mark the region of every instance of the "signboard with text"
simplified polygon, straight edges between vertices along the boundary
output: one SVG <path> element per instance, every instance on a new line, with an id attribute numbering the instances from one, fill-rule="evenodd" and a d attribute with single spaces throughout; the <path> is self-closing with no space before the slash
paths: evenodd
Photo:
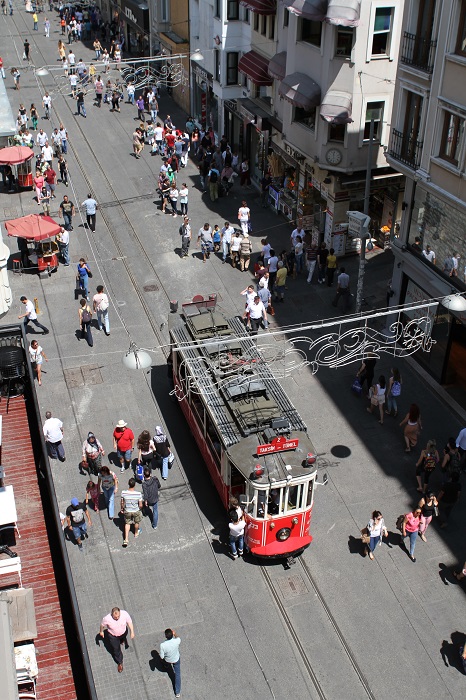
<path id="1" fill-rule="evenodd" d="M 268 444 L 258 445 L 256 453 L 258 456 L 273 453 L 295 449 L 298 447 L 299 441 L 298 439 L 293 439 L 289 440 L 282 436 L 273 439 L 272 443 Z"/>

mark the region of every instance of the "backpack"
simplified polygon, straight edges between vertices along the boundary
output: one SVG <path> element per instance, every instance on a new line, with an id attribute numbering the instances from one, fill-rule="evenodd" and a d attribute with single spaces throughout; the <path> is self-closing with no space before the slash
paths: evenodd
<path id="1" fill-rule="evenodd" d="M 137 463 L 135 472 L 135 476 L 138 481 L 142 483 L 142 482 L 144 478 L 144 465 L 141 463 Z"/>
<path id="2" fill-rule="evenodd" d="M 90 312 L 86 309 L 82 312 L 82 322 L 84 323 L 88 323 L 91 321 L 92 317 Z"/>
<path id="3" fill-rule="evenodd" d="M 403 530 L 403 523 L 405 518 L 405 514 L 400 514 L 402 515 L 399 515 L 396 521 L 396 529 L 398 529 L 402 534 Z"/>
<path id="4" fill-rule="evenodd" d="M 436 466 L 436 463 L 435 454 L 433 454 L 427 453 L 424 459 L 424 470 L 430 472 L 434 470 Z"/>
<path id="5" fill-rule="evenodd" d="M 394 381 L 392 385 L 391 391 L 391 395 L 396 397 L 400 396 L 401 392 L 401 385 L 399 381 Z"/>
<path id="6" fill-rule="evenodd" d="M 211 171 L 210 176 L 210 182 L 213 183 L 217 183 L 218 179 L 218 176 L 216 171 Z"/>
<path id="7" fill-rule="evenodd" d="M 78 523 L 82 522 L 84 518 L 84 512 L 82 508 L 78 508 L 77 510 L 72 510 L 71 513 L 71 518 L 73 522 Z"/>

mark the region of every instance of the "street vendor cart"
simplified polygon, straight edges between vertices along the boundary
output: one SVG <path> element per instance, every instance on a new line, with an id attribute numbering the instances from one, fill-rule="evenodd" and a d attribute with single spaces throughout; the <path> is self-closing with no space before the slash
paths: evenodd
<path id="1" fill-rule="evenodd" d="M 59 248 L 55 238 L 61 230 L 61 226 L 50 217 L 34 214 L 5 222 L 5 226 L 9 236 L 18 238 L 18 246 L 21 253 L 21 267 L 35 269 L 40 274 L 48 276 L 58 268 L 59 264 L 58 256 Z"/>
<path id="2" fill-rule="evenodd" d="M 0 149 L 0 166 L 16 168 L 16 181 L 19 188 L 32 188 L 33 184 L 32 161 L 34 153 L 31 149 L 25 146 L 14 145 Z"/>

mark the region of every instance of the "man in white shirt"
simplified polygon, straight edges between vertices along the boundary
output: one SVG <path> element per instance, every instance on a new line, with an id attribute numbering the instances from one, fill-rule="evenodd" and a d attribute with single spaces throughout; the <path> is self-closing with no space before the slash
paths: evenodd
<path id="1" fill-rule="evenodd" d="M 58 244 L 60 254 L 63 262 L 65 266 L 70 266 L 69 247 L 69 231 L 62 227 L 56 239 Z"/>
<path id="2" fill-rule="evenodd" d="M 47 140 L 41 150 L 42 150 L 43 157 L 45 162 L 52 166 L 53 155 L 54 155 L 52 146 L 50 146 L 48 140 Z"/>
<path id="3" fill-rule="evenodd" d="M 337 307 L 340 297 L 343 296 L 345 301 L 344 310 L 347 311 L 350 305 L 351 297 L 349 287 L 349 275 L 345 271 L 345 267 L 340 267 L 340 273 L 337 279 L 338 280 L 336 297 L 332 303 L 333 307 Z"/>
<path id="4" fill-rule="evenodd" d="M 301 225 L 298 223 L 297 227 L 292 232 L 290 236 L 291 244 L 291 249 L 294 249 L 296 245 L 297 241 L 297 237 L 300 236 L 302 241 L 304 241 L 305 233 Z"/>
<path id="5" fill-rule="evenodd" d="M 58 419 L 53 417 L 51 412 L 47 411 L 45 415 L 46 419 L 43 426 L 43 433 L 46 443 L 49 456 L 54 459 L 58 458 L 62 462 L 66 461 L 64 448 L 62 443 L 63 433 L 63 423 Z"/>
<path id="6" fill-rule="evenodd" d="M 71 49 L 70 50 L 68 55 L 69 73 L 70 75 L 75 73 L 76 61 L 75 56 Z"/>
<path id="7" fill-rule="evenodd" d="M 93 297 L 93 306 L 94 310 L 97 314 L 97 318 L 99 331 L 102 331 L 102 319 L 105 326 L 105 333 L 108 337 L 110 334 L 110 328 L 108 312 L 109 304 L 108 296 L 104 293 L 104 289 L 103 285 L 98 285 L 96 289 L 97 293 Z"/>
<path id="8" fill-rule="evenodd" d="M 431 249 L 430 245 L 427 245 L 422 254 L 428 261 L 435 265 L 436 261 L 436 257 L 435 252 Z"/>
<path id="9" fill-rule="evenodd" d="M 52 101 L 51 97 L 49 96 L 48 92 L 46 92 L 42 100 L 43 109 L 45 110 L 45 118 L 48 119 L 50 118 L 51 105 Z"/>
<path id="10" fill-rule="evenodd" d="M 222 264 L 225 264 L 227 255 L 229 254 L 230 250 L 231 239 L 234 233 L 234 229 L 227 220 L 225 224 L 221 231 L 221 239 L 223 256 L 222 260 Z"/>
<path id="11" fill-rule="evenodd" d="M 241 247 L 242 237 L 239 231 L 237 229 L 231 239 L 230 246 L 231 265 L 234 269 L 239 262 L 239 254 Z"/>
<path id="12" fill-rule="evenodd" d="M 36 144 L 42 149 L 45 145 L 48 139 L 48 135 L 44 132 L 42 128 L 41 127 L 38 133 L 37 132 L 36 140 Z"/>
<path id="13" fill-rule="evenodd" d="M 249 317 L 251 328 L 251 335 L 257 335 L 259 327 L 266 328 L 268 327 L 267 315 L 265 307 L 259 296 L 255 294 L 254 300 L 248 305 Z"/>
<path id="14" fill-rule="evenodd" d="M 163 155 L 163 142 L 164 130 L 159 121 L 154 129 L 154 135 L 156 148 L 155 152 Z"/>
<path id="15" fill-rule="evenodd" d="M 37 316 L 34 305 L 32 301 L 28 300 L 26 296 L 21 296 L 20 300 L 25 306 L 25 313 L 18 316 L 18 319 L 26 318 L 25 323 L 24 321 L 26 330 L 30 322 L 34 324 L 38 328 L 42 329 L 44 335 L 49 334 L 49 329 L 44 326 L 37 320 Z"/>
<path id="16" fill-rule="evenodd" d="M 249 233 L 250 211 L 249 207 L 247 205 L 246 201 L 242 201 L 242 205 L 238 211 L 238 219 L 243 233 Z"/>
<path id="17" fill-rule="evenodd" d="M 172 629 L 169 628 L 165 630 L 165 636 L 166 640 L 160 644 L 160 657 L 165 664 L 172 667 L 172 670 L 174 675 L 175 697 L 180 699 L 181 695 L 181 683 L 180 660 L 180 656 L 179 649 L 181 640 Z"/>

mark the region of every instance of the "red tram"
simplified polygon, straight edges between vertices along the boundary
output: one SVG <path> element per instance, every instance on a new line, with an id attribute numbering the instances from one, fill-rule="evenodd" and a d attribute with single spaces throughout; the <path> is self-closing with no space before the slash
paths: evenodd
<path id="1" fill-rule="evenodd" d="M 206 302 L 183 305 L 184 318 L 171 324 L 170 331 L 175 392 L 224 505 L 228 507 L 230 496 L 236 496 L 244 510 L 247 523 L 245 540 L 248 548 L 255 556 L 267 558 L 290 557 L 301 553 L 312 541 L 310 527 L 317 471 L 315 449 L 308 435 L 306 426 L 261 355 L 254 339 L 248 335 L 240 318 L 227 319 L 215 309 L 215 301 L 211 298 Z"/>

